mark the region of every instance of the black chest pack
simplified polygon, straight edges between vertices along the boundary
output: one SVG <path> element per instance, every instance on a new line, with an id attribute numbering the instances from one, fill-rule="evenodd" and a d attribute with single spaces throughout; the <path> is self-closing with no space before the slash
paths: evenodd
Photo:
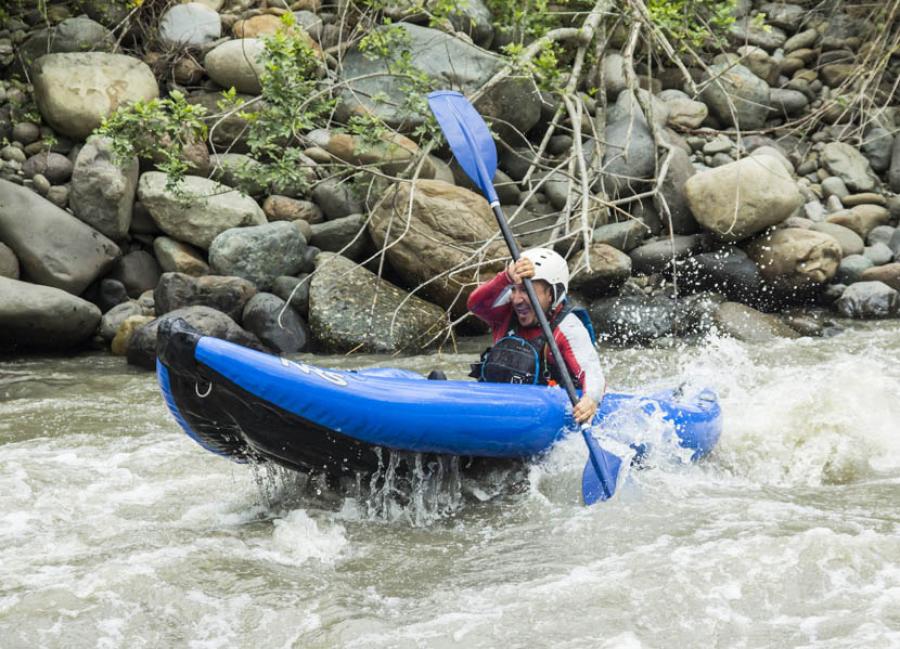
<path id="1" fill-rule="evenodd" d="M 514 327 L 502 338 L 483 352 L 479 362 L 472 365 L 472 370 L 469 375 L 483 382 L 541 385 L 546 385 L 554 381 L 559 384 L 561 378 L 555 365 L 549 362 L 550 352 L 546 337 L 542 333 L 531 339 L 527 339 L 517 334 Z M 595 338 L 593 328 L 587 311 L 582 307 L 574 307 L 567 304 L 550 321 L 551 331 L 555 331 L 560 322 L 570 313 L 576 314 L 585 326 L 593 343 Z"/>

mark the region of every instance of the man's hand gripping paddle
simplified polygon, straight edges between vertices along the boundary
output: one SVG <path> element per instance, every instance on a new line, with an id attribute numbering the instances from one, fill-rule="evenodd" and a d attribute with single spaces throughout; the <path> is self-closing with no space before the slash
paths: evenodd
<path id="1" fill-rule="evenodd" d="M 497 167 L 496 147 L 487 126 L 481 116 L 463 95 L 454 91 L 435 91 L 428 95 L 429 105 L 439 124 L 458 163 L 486 197 L 493 211 L 504 239 L 514 260 L 519 260 L 520 252 L 500 207 L 498 197 L 492 181 Z M 614 494 L 621 462 L 619 457 L 602 449 L 591 433 L 588 424 L 583 424 L 581 430 L 590 455 L 582 476 L 582 493 L 585 504 L 590 505 L 599 500 L 606 500 Z M 545 315 L 540 308 L 534 308 L 535 313 L 563 380 L 563 385 L 573 406 L 579 401 L 573 382 Z M 531 304 L 535 306 L 539 304 L 531 280 L 526 278 L 523 282 Z"/>

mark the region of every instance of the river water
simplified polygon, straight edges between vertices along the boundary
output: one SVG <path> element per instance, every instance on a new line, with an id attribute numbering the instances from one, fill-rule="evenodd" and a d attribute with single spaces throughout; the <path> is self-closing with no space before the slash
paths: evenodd
<path id="1" fill-rule="evenodd" d="M 721 443 L 699 466 L 656 457 L 649 469 L 631 471 L 614 499 L 587 509 L 579 503 L 580 472 L 586 456 L 579 437 L 564 440 L 541 462 L 511 478 L 463 483 L 452 507 L 422 512 L 415 503 L 380 509 L 361 499 L 339 497 L 283 473 L 238 465 L 206 452 L 182 433 L 165 408 L 152 376 L 105 355 L 10 360 L 0 363 L 0 648 L 48 647 L 485 648 L 900 647 L 900 323 L 855 324 L 836 337 L 751 345 L 723 339 L 657 349 L 602 349 L 611 385 L 623 388 L 672 385 L 683 379 L 718 390 L 725 420 Z M 396 365 L 426 371 L 438 366 L 461 378 L 474 352 L 398 359 L 379 357 L 307 357 L 324 366 Z"/>

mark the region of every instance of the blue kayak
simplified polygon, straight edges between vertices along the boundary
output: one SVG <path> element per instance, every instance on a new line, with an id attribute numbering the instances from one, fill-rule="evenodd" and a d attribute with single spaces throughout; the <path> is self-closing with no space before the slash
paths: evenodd
<path id="1" fill-rule="evenodd" d="M 157 344 L 157 377 L 168 407 L 185 432 L 207 450 L 240 461 L 272 461 L 299 471 L 322 471 L 335 476 L 371 473 L 384 464 L 383 450 L 482 458 L 534 458 L 544 453 L 573 427 L 571 408 L 564 391 L 559 388 L 428 379 L 407 370 L 379 368 L 355 371 L 327 369 L 270 355 L 199 333 L 181 320 L 161 324 Z M 681 446 L 692 451 L 692 459 L 698 459 L 713 449 L 721 430 L 720 409 L 713 393 L 706 391 L 688 401 L 671 391 L 646 397 L 608 392 L 601 403 L 594 423 L 609 421 L 627 405 L 658 414 L 672 423 Z"/>

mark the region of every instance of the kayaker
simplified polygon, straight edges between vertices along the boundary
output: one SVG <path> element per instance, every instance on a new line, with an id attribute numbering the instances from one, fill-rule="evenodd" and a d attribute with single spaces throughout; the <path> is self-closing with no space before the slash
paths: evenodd
<path id="1" fill-rule="evenodd" d="M 541 308 L 546 315 L 555 339 L 577 389 L 582 389 L 583 395 L 573 410 L 574 417 L 580 424 L 593 418 L 607 386 L 593 341 L 593 334 L 586 312 L 572 307 L 566 299 L 569 277 L 568 265 L 559 254 L 547 248 L 533 248 L 523 252 L 519 260 L 509 264 L 505 271 L 475 289 L 468 299 L 468 309 L 491 326 L 494 345 L 482 354 L 481 361 L 473 367 L 472 376 L 482 381 L 552 385 L 562 381 L 522 281 L 531 277 Z"/>

